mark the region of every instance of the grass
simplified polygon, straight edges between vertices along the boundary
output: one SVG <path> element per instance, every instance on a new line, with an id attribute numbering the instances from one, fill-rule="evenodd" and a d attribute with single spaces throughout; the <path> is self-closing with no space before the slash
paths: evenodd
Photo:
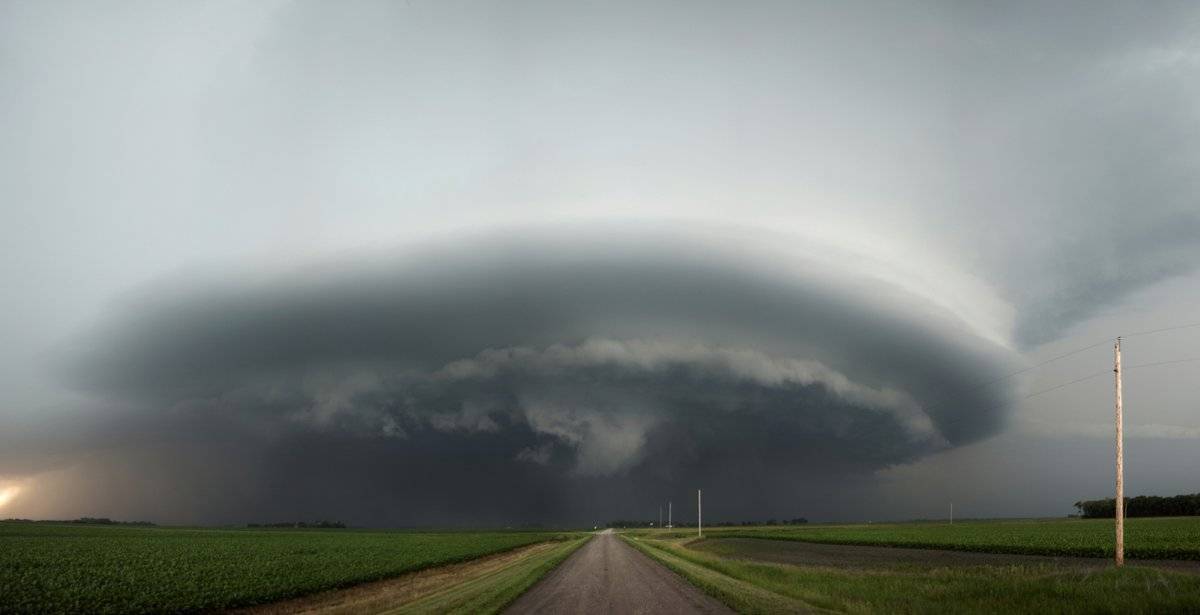
<path id="1" fill-rule="evenodd" d="M 0 522 L 0 612 L 191 612 L 260 604 L 324 590 L 339 588 L 435 566 L 459 562 L 544 541 L 579 536 L 544 532 L 430 532 L 248 529 L 239 530 L 46 525 Z"/>
<path id="2" fill-rule="evenodd" d="M 1111 557 L 1113 553 L 1113 521 L 1101 519 L 1053 519 L 956 522 L 952 525 L 943 522 L 734 528 L 705 529 L 705 536 L 773 539 L 833 544 L 868 545 L 1022 554 L 1092 557 Z M 1135 518 L 1126 520 L 1126 557 L 1136 559 L 1177 559 L 1200 560 L 1200 517 L 1177 517 L 1173 518 Z M 690 532 L 658 533 L 657 536 L 691 536 Z"/>
<path id="3" fill-rule="evenodd" d="M 586 542 L 591 536 L 586 536 L 570 540 L 562 541 L 548 549 L 536 553 L 512 565 L 506 566 L 488 574 L 453 585 L 441 592 L 404 605 L 390 612 L 412 614 L 482 614 L 487 615 L 499 612 Z"/>
<path id="4" fill-rule="evenodd" d="M 694 585 L 740 613 L 797 613 L 812 610 L 808 604 L 783 594 L 772 592 L 755 584 L 753 580 L 741 578 L 729 574 L 719 566 L 709 565 L 718 558 L 705 558 L 701 555 L 685 551 L 681 544 L 688 539 L 660 540 L 621 535 L 629 544 L 682 576 Z"/>
<path id="5" fill-rule="evenodd" d="M 1200 576 L 1139 567 L 1088 569 L 1039 565 L 932 568 L 915 567 L 850 570 L 748 561 L 690 549 L 686 539 L 663 539 L 624 535 L 627 542 L 742 613 L 792 613 L 803 610 L 860 613 L 926 613 L 930 612 L 985 613 L 1038 612 L 1071 613 L 1159 613 L 1200 611 Z"/>

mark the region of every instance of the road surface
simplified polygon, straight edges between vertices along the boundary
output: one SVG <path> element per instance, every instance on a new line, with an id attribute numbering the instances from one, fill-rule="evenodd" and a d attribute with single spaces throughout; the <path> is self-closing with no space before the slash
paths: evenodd
<path id="1" fill-rule="evenodd" d="M 599 614 L 638 614 L 733 613 L 727 607 L 703 593 L 674 573 L 626 544 L 607 529 L 592 539 L 516 601 L 506 612 L 510 614 L 542 613 Z"/>

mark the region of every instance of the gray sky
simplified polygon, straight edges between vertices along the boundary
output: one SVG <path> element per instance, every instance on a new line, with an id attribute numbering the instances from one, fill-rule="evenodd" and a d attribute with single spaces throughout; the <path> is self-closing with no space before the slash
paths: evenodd
<path id="1" fill-rule="evenodd" d="M 1104 375 L 1025 399 L 1028 395 L 1111 368 L 1105 344 L 996 385 L 976 385 L 1111 336 L 1200 321 L 1200 10 L 1185 1 L 1138 8 L 1126 3 L 814 3 L 310 2 L 114 3 L 0 1 L 0 282 L 5 290 L 0 335 L 0 516 L 61 517 L 92 515 L 203 523 L 334 517 L 360 524 L 582 522 L 655 513 L 659 501 L 705 487 L 714 518 L 872 519 L 940 516 L 952 498 L 961 516 L 1056 515 L 1111 491 L 1111 380 Z M 1129 492 L 1164 494 L 1199 491 L 1198 362 L 1132 368 L 1127 375 Z M 1131 366 L 1198 357 L 1200 327 L 1130 337 L 1125 352 Z M 494 493 L 511 494 L 484 511 L 478 502 Z"/>

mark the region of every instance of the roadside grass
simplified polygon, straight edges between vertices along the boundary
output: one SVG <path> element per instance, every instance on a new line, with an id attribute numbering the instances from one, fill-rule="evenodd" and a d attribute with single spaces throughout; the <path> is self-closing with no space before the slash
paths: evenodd
<path id="1" fill-rule="evenodd" d="M 543 552 L 530 556 L 515 564 L 501 568 L 488 574 L 453 585 L 442 591 L 392 609 L 386 613 L 488 615 L 500 612 L 545 575 L 553 569 L 591 538 L 587 536 L 561 542 Z"/>
<path id="2" fill-rule="evenodd" d="M 799 610 L 779 602 L 780 597 L 807 605 L 811 610 L 856 613 L 926 613 L 930 612 L 983 613 L 1038 612 L 1073 613 L 1154 613 L 1195 612 L 1200 610 L 1200 576 L 1132 566 L 1094 570 L 1056 567 L 1052 565 L 976 566 L 956 568 L 924 568 L 914 567 L 853 570 L 748 561 L 692 550 L 686 544 L 691 539 L 662 539 L 622 535 L 630 544 L 687 578 L 691 582 L 742 613 L 785 613 Z"/>
<path id="3" fill-rule="evenodd" d="M 801 613 L 815 610 L 802 602 L 757 586 L 753 582 L 730 575 L 719 569 L 688 557 L 675 548 L 675 541 L 662 541 L 621 535 L 622 539 L 635 548 L 683 577 L 706 593 L 716 598 L 740 613 Z"/>
<path id="4" fill-rule="evenodd" d="M 257 605 L 395 576 L 435 566 L 457 563 L 541 542 L 574 538 L 580 535 L 558 532 L 443 532 L 312 530 L 160 528 L 60 525 L 0 522 L 0 613 L 92 612 L 97 613 L 191 612 Z"/>
<path id="5" fill-rule="evenodd" d="M 705 528 L 706 537 L 755 538 L 834 544 L 886 546 L 1018 554 L 1093 557 L 1111 557 L 1113 553 L 1113 521 L 1102 519 L 1043 519 L 1026 520 L 967 521 L 950 524 L 943 522 L 924 522 L 873 524 Z M 1126 520 L 1126 557 L 1133 559 L 1173 559 L 1200 560 L 1200 517 L 1175 517 L 1171 518 L 1134 518 Z M 692 532 L 651 530 L 633 533 L 658 537 L 688 537 Z"/>

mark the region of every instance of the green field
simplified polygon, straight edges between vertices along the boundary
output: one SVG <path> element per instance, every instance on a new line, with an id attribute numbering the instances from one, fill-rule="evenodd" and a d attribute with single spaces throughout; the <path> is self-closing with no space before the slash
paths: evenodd
<path id="1" fill-rule="evenodd" d="M 956 522 L 952 525 L 944 522 L 925 522 L 877 524 L 789 526 L 785 527 L 713 528 L 705 530 L 705 536 L 776 539 L 833 544 L 868 545 L 1041 555 L 1067 555 L 1085 557 L 1109 557 L 1113 555 L 1114 525 L 1112 519 L 1051 519 Z M 1172 518 L 1135 518 L 1126 520 L 1126 557 L 1136 559 L 1175 559 L 1200 560 L 1200 517 L 1176 517 Z M 693 531 L 675 531 L 671 536 L 685 537 L 693 535 Z"/>
<path id="2" fill-rule="evenodd" d="M 777 563 L 747 559 L 735 549 L 710 549 L 720 538 L 688 544 L 693 538 L 653 538 L 647 532 L 623 535 L 630 544 L 681 575 L 700 588 L 742 613 L 791 613 L 808 610 L 859 613 L 924 613 L 939 612 L 972 613 L 1176 613 L 1200 611 L 1200 576 L 1132 565 L 1121 569 L 1103 566 L 1086 568 L 1049 564 L 960 566 L 867 566 L 849 569 Z"/>
<path id="3" fill-rule="evenodd" d="M 399 531 L 147 528 L 34 524 L 0 522 L 0 612 L 129 612 L 196 611 L 260 604 L 313 592 L 352 585 L 438 565 L 459 562 L 547 540 L 559 540 L 579 536 L 552 532 L 411 532 Z"/>

